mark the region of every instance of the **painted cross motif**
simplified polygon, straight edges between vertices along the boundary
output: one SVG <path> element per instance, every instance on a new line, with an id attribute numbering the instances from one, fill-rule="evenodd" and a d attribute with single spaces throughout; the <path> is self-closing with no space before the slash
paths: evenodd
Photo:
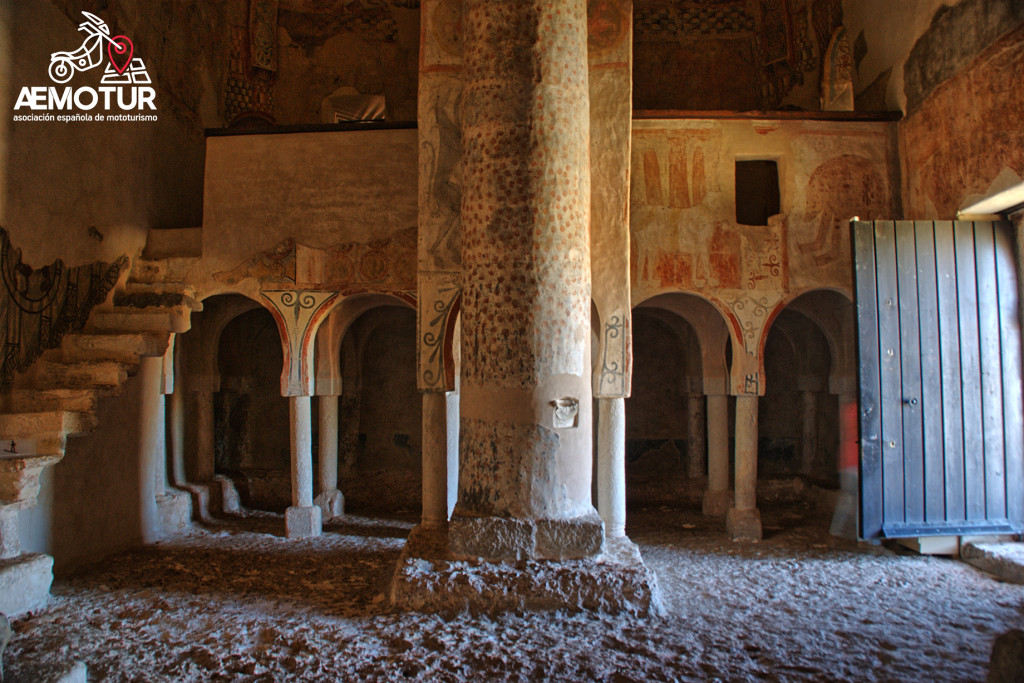
<path id="1" fill-rule="evenodd" d="M 326 317 L 339 293 L 328 291 L 273 290 L 261 292 L 261 296 L 269 302 L 269 308 L 277 324 L 284 349 L 284 360 L 281 382 L 282 396 L 309 396 L 313 394 L 313 359 L 315 335 L 320 324 Z"/>

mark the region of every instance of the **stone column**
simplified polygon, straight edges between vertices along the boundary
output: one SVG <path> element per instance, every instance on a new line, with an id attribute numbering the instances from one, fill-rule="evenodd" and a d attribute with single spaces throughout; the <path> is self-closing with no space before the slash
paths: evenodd
<path id="1" fill-rule="evenodd" d="M 344 497 L 338 489 L 338 417 L 339 395 L 319 395 L 318 399 L 319 433 L 319 471 L 318 494 L 315 500 L 316 505 L 320 507 L 323 519 L 329 519 L 343 514 L 344 504 Z"/>
<path id="2" fill-rule="evenodd" d="M 840 491 L 830 528 L 830 534 L 852 539 L 858 538 L 859 462 L 858 398 L 854 393 L 843 393 L 838 398 L 839 431 L 838 466 L 840 482 Z"/>
<path id="3" fill-rule="evenodd" d="M 174 487 L 183 487 L 187 481 L 185 473 L 185 423 L 184 394 L 180 382 L 176 384 L 174 392 L 169 396 L 167 411 L 167 425 L 170 456 L 170 470 Z"/>
<path id="4" fill-rule="evenodd" d="M 462 243 L 463 282 L 460 459 L 459 498 L 448 531 L 453 555 L 493 560 L 582 558 L 600 554 L 604 541 L 603 523 L 591 504 L 592 434 L 590 362 L 589 121 L 586 3 L 582 0 L 465 0 L 462 24 L 464 49 Z"/>
<path id="5" fill-rule="evenodd" d="M 162 357 L 141 357 L 138 384 L 139 427 L 137 449 L 139 460 L 139 503 L 141 536 L 144 543 L 153 543 L 162 536 L 157 501 L 157 495 L 163 495 L 166 466 L 163 429 L 164 425 L 163 396 L 161 390 Z"/>
<path id="6" fill-rule="evenodd" d="M 734 540 L 760 540 L 762 536 L 760 514 L 756 506 L 757 461 L 758 451 L 758 405 L 759 397 L 755 395 L 738 395 L 736 399 L 735 448 L 735 501 L 727 516 L 727 531 Z"/>
<path id="7" fill-rule="evenodd" d="M 703 514 L 709 516 L 725 516 L 729 509 L 732 497 L 729 489 L 728 394 L 713 394 L 707 396 L 707 439 L 708 461 L 708 487 L 703 498 Z"/>
<path id="8" fill-rule="evenodd" d="M 692 394 L 687 398 L 688 420 L 687 461 L 687 477 L 691 480 L 699 479 L 705 475 L 705 444 L 704 425 L 705 421 L 704 396 L 697 394 Z"/>
<path id="9" fill-rule="evenodd" d="M 319 536 L 322 529 L 322 513 L 320 507 L 313 505 L 312 439 L 311 418 L 311 400 L 309 396 L 288 396 L 290 410 L 292 505 L 286 511 L 286 534 L 288 538 L 302 538 Z"/>
<path id="10" fill-rule="evenodd" d="M 424 529 L 437 529 L 446 527 L 448 519 L 448 451 L 447 406 L 446 394 L 442 392 L 423 392 L 422 397 L 422 518 L 421 523 Z"/>
<path id="11" fill-rule="evenodd" d="M 598 399 L 598 510 L 605 524 L 606 537 L 612 538 L 625 536 L 626 510 L 625 459 L 625 399 L 620 397 Z"/>
<path id="12" fill-rule="evenodd" d="M 802 397 L 803 413 L 801 448 L 801 475 L 812 476 L 817 444 L 817 394 L 809 389 L 801 392 Z"/>
<path id="13" fill-rule="evenodd" d="M 21 552 L 19 524 L 19 508 L 15 506 L 3 505 L 0 509 L 0 560 L 12 559 L 19 556 Z"/>

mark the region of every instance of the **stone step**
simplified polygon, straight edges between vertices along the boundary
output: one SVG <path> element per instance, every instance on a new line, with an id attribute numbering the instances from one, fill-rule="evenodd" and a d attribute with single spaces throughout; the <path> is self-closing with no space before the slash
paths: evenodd
<path id="1" fill-rule="evenodd" d="M 120 388 L 129 375 L 129 370 L 134 371 L 138 366 L 110 361 L 103 361 L 70 363 L 56 362 L 44 359 L 37 363 L 34 378 L 34 386 L 39 389 L 93 389 L 107 395 L 120 393 Z"/>
<path id="2" fill-rule="evenodd" d="M 175 256 L 163 258 L 142 258 L 134 260 L 128 280 L 129 282 L 138 283 L 187 282 L 189 270 L 200 260 L 196 256 Z"/>
<path id="3" fill-rule="evenodd" d="M 20 412 L 38 412 L 55 411 L 90 412 L 94 410 L 99 396 L 97 391 L 90 389 L 52 389 L 48 390 L 30 389 L 20 389 L 12 392 L 6 399 L 5 412 L 15 413 Z"/>
<path id="4" fill-rule="evenodd" d="M 112 361 L 129 364 L 137 363 L 140 356 L 162 356 L 166 351 L 169 340 L 168 333 L 133 332 L 128 333 L 92 334 L 72 333 L 64 337 L 59 351 L 63 360 L 68 362 L 83 361 Z"/>
<path id="5" fill-rule="evenodd" d="M 65 411 L 49 411 L 47 412 L 13 413 L 0 414 L 0 444 L 10 440 L 34 438 L 47 441 L 58 435 L 69 435 L 85 433 L 94 429 L 98 420 L 92 413 Z"/>
<path id="6" fill-rule="evenodd" d="M 202 310 L 202 303 L 187 292 L 183 286 L 177 283 L 172 288 L 167 282 L 160 285 L 143 284 L 126 285 L 125 290 L 115 292 L 113 298 L 114 310 L 123 309 L 137 310 L 158 309 L 172 309 L 183 308 L 192 311 Z"/>
<path id="7" fill-rule="evenodd" d="M 130 309 L 116 308 L 112 311 L 98 311 L 93 313 L 86 327 L 87 332 L 97 333 L 112 332 L 147 332 L 182 333 L 187 331 L 191 325 L 190 317 L 191 309 L 183 306 L 174 308 Z"/>
<path id="8" fill-rule="evenodd" d="M 180 294 L 196 300 L 197 290 L 195 286 L 184 282 L 172 281 L 144 282 L 133 281 L 130 276 L 128 280 L 124 285 L 122 290 L 124 294 L 132 296 L 156 294 L 158 295 L 171 294 Z"/>

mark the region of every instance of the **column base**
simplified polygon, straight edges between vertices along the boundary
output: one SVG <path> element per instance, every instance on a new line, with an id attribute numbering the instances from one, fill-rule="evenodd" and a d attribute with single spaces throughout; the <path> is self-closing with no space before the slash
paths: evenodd
<path id="1" fill-rule="evenodd" d="M 603 550 L 605 537 L 603 521 L 595 511 L 586 515 L 569 519 L 542 519 L 538 520 L 495 517 L 473 517 L 454 515 L 448 525 L 449 549 L 453 556 L 460 559 L 481 559 L 489 561 L 552 560 L 583 559 L 598 556 Z"/>
<path id="2" fill-rule="evenodd" d="M 715 517 L 723 517 L 727 515 L 734 499 L 733 494 L 729 489 L 717 491 L 707 490 L 704 494 L 702 504 L 702 512 L 704 516 Z"/>
<path id="3" fill-rule="evenodd" d="M 190 529 L 192 525 L 192 505 L 191 496 L 187 492 L 168 489 L 163 496 L 158 496 L 156 500 L 161 529 L 165 535 L 173 535 Z"/>
<path id="4" fill-rule="evenodd" d="M 726 517 L 726 523 L 727 531 L 731 539 L 735 541 L 759 541 L 763 538 L 760 512 L 756 508 L 745 510 L 730 508 Z"/>
<path id="5" fill-rule="evenodd" d="M 213 495 L 215 495 L 220 506 L 220 512 L 227 513 L 236 514 L 240 512 L 242 508 L 239 495 L 232 479 L 222 475 L 215 475 L 213 483 Z"/>
<path id="6" fill-rule="evenodd" d="M 322 492 L 314 498 L 314 505 L 320 507 L 323 520 L 327 520 L 344 515 L 344 496 L 338 489 L 332 489 L 334 490 Z"/>
<path id="7" fill-rule="evenodd" d="M 661 594 L 655 574 L 645 566 L 636 545 L 624 537 L 607 539 L 600 555 L 591 558 L 558 561 L 530 560 L 504 562 L 458 559 L 451 551 L 451 539 L 444 529 L 427 529 L 417 526 L 410 535 L 396 569 L 391 586 L 391 603 L 400 609 L 454 614 L 464 611 L 493 614 L 519 610 L 592 610 L 617 614 L 622 613 L 639 616 L 661 614 L 663 610 Z"/>
<path id="8" fill-rule="evenodd" d="M 194 518 L 199 521 L 207 522 L 212 521 L 214 515 L 229 513 L 239 513 L 241 509 L 240 498 L 232 480 L 222 475 L 216 475 L 212 481 L 183 484 L 180 488 L 191 495 Z"/>
<path id="9" fill-rule="evenodd" d="M 314 505 L 307 507 L 289 507 L 286 511 L 286 536 L 293 539 L 317 537 L 322 533 L 322 512 L 320 507 Z"/>
<path id="10" fill-rule="evenodd" d="M 31 611 L 44 608 L 48 602 L 50 588 L 53 578 L 52 570 L 53 559 L 49 554 L 21 554 L 14 558 L 0 561 L 0 612 L 12 619 Z"/>

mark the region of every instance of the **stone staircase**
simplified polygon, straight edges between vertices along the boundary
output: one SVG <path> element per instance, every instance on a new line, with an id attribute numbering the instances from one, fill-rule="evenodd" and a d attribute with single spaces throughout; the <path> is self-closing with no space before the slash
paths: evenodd
<path id="1" fill-rule="evenodd" d="M 166 273 L 164 269 L 154 267 L 151 261 L 139 260 L 132 268 L 127 280 L 108 301 L 93 310 L 85 329 L 65 335 L 60 347 L 46 351 L 31 369 L 16 379 L 14 389 L 3 401 L 0 416 L 0 434 L 6 441 L 16 441 L 15 450 L 26 455 L 63 455 L 67 438 L 91 431 L 96 425 L 94 411 L 98 398 L 119 395 L 126 380 L 137 372 L 142 357 L 165 355 L 172 335 L 189 330 L 191 313 L 203 309 L 193 289 L 179 282 L 153 281 L 153 276 Z"/>
<path id="2" fill-rule="evenodd" d="M 203 310 L 194 289 L 184 283 L 183 263 L 194 259 L 141 259 L 134 261 L 126 279 L 115 288 L 112 296 L 93 310 L 84 329 L 66 334 L 58 348 L 48 350 L 25 372 L 16 377 L 12 391 L 0 399 L 0 586 L 0 612 L 14 616 L 46 605 L 49 593 L 52 559 L 47 555 L 21 553 L 17 511 L 35 506 L 40 487 L 40 473 L 63 458 L 69 437 L 88 433 L 97 426 L 96 407 L 100 398 L 120 395 L 127 379 L 138 372 L 142 358 L 166 356 L 173 335 L 189 330 L 192 312 Z"/>

